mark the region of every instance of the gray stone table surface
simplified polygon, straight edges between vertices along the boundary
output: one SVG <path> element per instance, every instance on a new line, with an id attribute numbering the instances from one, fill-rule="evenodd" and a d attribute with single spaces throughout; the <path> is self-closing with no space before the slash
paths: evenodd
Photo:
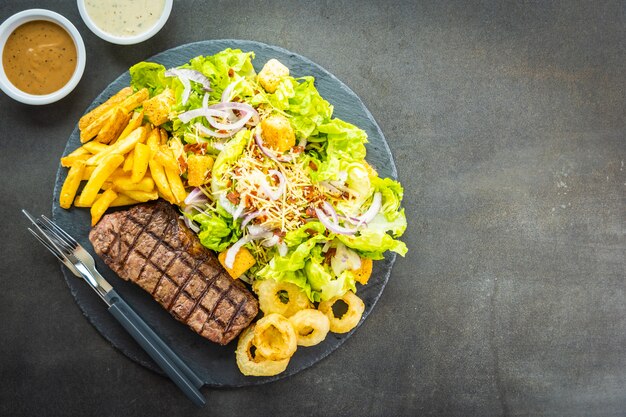
<path id="1" fill-rule="evenodd" d="M 141 415 L 280 416 L 296 415 L 379 416 L 439 415 L 444 416 L 626 416 L 626 299 L 625 295 L 626 145 L 626 6 L 624 2 L 372 1 L 176 1 L 168 23 L 156 37 L 136 46 L 116 46 L 100 40 L 86 28 L 73 1 L 3 0 L 0 4 L 0 21 L 23 9 L 39 7 L 57 11 L 75 23 L 86 43 L 89 58 L 82 81 L 73 93 L 54 105 L 28 108 L 0 94 L 1 235 L 0 248 L 0 416 L 137 416 Z M 248 39 L 276 45 L 310 58 L 338 77 L 361 97 L 384 131 L 405 188 L 404 204 L 409 222 L 405 240 L 411 252 L 397 261 L 383 296 L 363 326 L 334 353 L 311 368 L 289 378 L 261 386 L 236 389 L 203 389 L 210 405 L 197 410 L 168 380 L 131 361 L 105 341 L 82 315 L 72 298 L 56 262 L 42 251 L 27 232 L 19 209 L 25 207 L 36 213 L 50 213 L 57 161 L 77 120 L 98 93 L 132 64 L 173 46 L 204 39 Z"/>

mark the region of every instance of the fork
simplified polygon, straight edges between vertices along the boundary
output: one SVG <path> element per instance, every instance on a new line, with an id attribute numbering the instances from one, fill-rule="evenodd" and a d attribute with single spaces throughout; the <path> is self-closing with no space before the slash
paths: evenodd
<path id="1" fill-rule="evenodd" d="M 119 295 L 97 270 L 92 256 L 71 236 L 44 215 L 35 218 L 23 208 L 24 215 L 30 220 L 37 230 L 27 228 L 39 241 L 45 247 L 75 275 L 84 279 L 106 303 L 109 311 L 183 392 L 197 405 L 204 406 L 206 401 L 199 389 L 203 384 L 202 380 L 196 374 L 154 331 Z"/>

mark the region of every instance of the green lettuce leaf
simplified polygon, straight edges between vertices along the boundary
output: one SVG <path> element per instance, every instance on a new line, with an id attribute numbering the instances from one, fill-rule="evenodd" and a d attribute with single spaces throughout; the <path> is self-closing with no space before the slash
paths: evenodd
<path id="1" fill-rule="evenodd" d="M 148 89 L 151 97 L 158 94 L 171 84 L 165 74 L 165 67 L 160 64 L 149 62 L 140 62 L 129 69 L 131 79 L 130 84 L 135 91 L 144 88 Z"/>

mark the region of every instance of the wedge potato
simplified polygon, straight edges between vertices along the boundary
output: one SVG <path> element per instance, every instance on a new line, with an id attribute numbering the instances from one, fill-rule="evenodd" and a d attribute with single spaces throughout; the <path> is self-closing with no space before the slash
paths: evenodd
<path id="1" fill-rule="evenodd" d="M 78 124 L 79 129 L 82 130 L 84 129 L 96 119 L 132 94 L 132 87 L 125 87 L 118 92 L 106 101 L 81 117 Z"/>
<path id="2" fill-rule="evenodd" d="M 109 207 L 114 200 L 118 197 L 117 193 L 110 188 L 97 197 L 90 209 L 91 217 L 91 227 L 95 226 Z"/>
<path id="3" fill-rule="evenodd" d="M 69 209 L 73 202 L 84 173 L 86 165 L 83 160 L 76 160 L 71 167 L 61 189 L 59 200 L 59 206 L 65 209 Z"/>

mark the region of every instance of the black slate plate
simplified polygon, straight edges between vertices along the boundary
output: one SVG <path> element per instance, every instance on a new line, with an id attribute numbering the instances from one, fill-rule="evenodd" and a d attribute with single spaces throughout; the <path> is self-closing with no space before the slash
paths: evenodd
<path id="1" fill-rule="evenodd" d="M 246 377 L 239 372 L 235 360 L 236 341 L 224 347 L 207 341 L 169 315 L 149 294 L 133 284 L 120 279 L 101 261 L 95 256 L 98 269 L 117 290 L 164 339 L 177 352 L 196 370 L 209 387 L 237 387 L 264 383 L 292 375 L 318 362 L 340 346 L 356 329 L 349 333 L 341 335 L 330 333 L 324 342 L 314 347 L 300 347 L 292 358 L 286 371 L 275 377 Z M 183 45 L 158 54 L 146 60 L 160 63 L 169 68 L 181 65 L 197 55 L 211 55 L 227 48 L 255 51 L 254 67 L 258 72 L 267 60 L 275 58 L 284 63 L 295 77 L 313 75 L 320 94 L 334 106 L 334 116 L 355 124 L 367 132 L 369 139 L 367 146 L 367 161 L 384 177 L 398 178 L 391 153 L 379 127 L 360 99 L 345 85 L 331 74 L 310 60 L 281 48 L 251 41 L 233 40 L 211 40 Z M 103 301 L 83 282 L 63 268 L 64 276 L 73 296 L 83 313 L 102 335 L 129 358 L 154 371 L 162 373 L 147 355 L 109 314 Z M 53 205 L 53 218 L 58 224 L 72 235 L 93 254 L 93 250 L 88 238 L 90 223 L 89 210 L 73 208 L 66 210 L 59 208 L 59 192 L 67 174 L 67 169 L 60 167 L 57 174 Z M 363 300 L 366 306 L 361 323 L 373 309 L 390 275 L 396 254 L 390 253 L 383 260 L 375 262 L 372 277 L 367 285 L 358 288 L 358 294 Z M 109 85 L 91 104 L 90 109 L 103 102 L 114 93 L 130 83 L 127 71 Z M 80 146 L 78 129 L 76 127 L 68 141 L 64 156 Z M 379 337 L 379 335 L 360 334 L 360 337 Z"/>

